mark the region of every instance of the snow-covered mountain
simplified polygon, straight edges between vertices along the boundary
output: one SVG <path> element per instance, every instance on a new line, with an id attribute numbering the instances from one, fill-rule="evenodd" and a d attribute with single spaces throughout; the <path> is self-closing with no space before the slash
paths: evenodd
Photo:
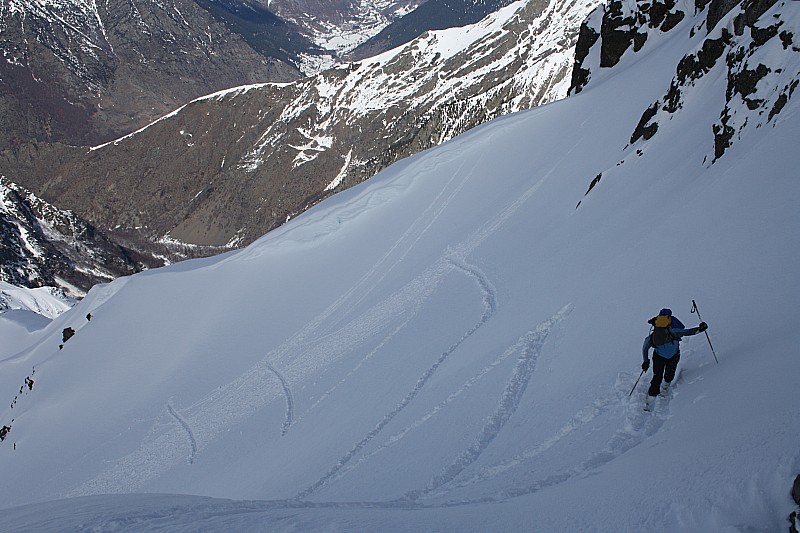
<path id="1" fill-rule="evenodd" d="M 23 311 L 37 314 L 45 318 L 53 319 L 75 305 L 77 301 L 65 295 L 63 291 L 52 287 L 43 287 L 31 289 L 18 287 L 4 282 L 0 282 L 0 312 L 4 313 L 10 310 Z"/>
<path id="2" fill-rule="evenodd" d="M 10 405 L 0 410 L 2 488 L 5 529 L 15 530 L 392 531 L 779 531 L 787 529 L 792 481 L 800 471 L 797 359 L 793 323 L 800 285 L 793 266 L 800 258 L 797 166 L 800 103 L 790 90 L 776 113 L 746 101 L 765 100 L 800 76 L 800 2 L 778 0 L 770 5 L 736 4 L 707 28 L 712 5 L 675 4 L 683 18 L 668 30 L 634 16 L 631 23 L 644 42 L 623 51 L 613 67 L 593 68 L 603 39 L 588 47 L 589 82 L 574 97 L 489 122 L 442 145 L 393 165 L 373 179 L 330 198 L 240 251 L 145 272 L 94 288 L 80 304 L 25 340 L 26 347 L 0 355 L 0 388 Z M 693 298 L 710 330 L 684 341 L 678 382 L 649 414 L 641 409 L 649 372 L 636 384 L 648 318 L 668 306 L 689 326 L 700 320 L 690 312 Z M 727 33 L 721 57 L 742 58 L 743 63 L 715 62 L 681 85 L 681 68 Z M 631 141 L 644 112 L 668 94 L 678 79 L 681 106 L 655 112 L 656 133 Z M 729 88 L 730 67 L 767 70 L 747 95 Z M 714 127 L 727 111 L 743 126 L 720 155 Z M 602 8 L 589 17 L 591 28 L 610 11 Z M 645 5 L 624 4 L 623 13 L 638 13 Z M 61 333 L 69 327 L 77 333 L 64 344 Z"/>
<path id="3" fill-rule="evenodd" d="M 441 143 L 489 119 L 563 97 L 569 87 L 574 48 L 581 22 L 598 1 L 521 1 L 514 3 L 473 26 L 428 33 L 406 46 L 360 63 L 345 65 L 294 83 L 247 86 L 203 97 L 134 134 L 95 149 L 64 164 L 40 158 L 39 168 L 21 173 L 31 182 L 25 184 L 50 201 L 73 210 L 101 227 L 146 228 L 149 237 L 161 240 L 165 235 L 188 243 L 234 247 L 248 243 L 334 192 L 361 182 L 395 161 Z M 119 187 L 120 182 L 136 183 L 135 188 Z"/>
<path id="4" fill-rule="evenodd" d="M 421 0 L 377 0 L 310 2 L 303 0 L 31 0 L 9 0 L 0 4 L 0 151 L 30 142 L 62 142 L 73 145 L 97 144 L 127 134 L 196 97 L 233 86 L 258 82 L 291 81 L 342 62 L 341 56 L 406 16 L 416 12 Z M 462 11 L 486 15 L 508 0 L 448 2 L 449 11 L 439 17 L 437 29 L 466 23 L 457 15 Z M 411 30 L 395 31 L 394 47 L 407 42 L 433 26 L 413 24 Z"/>
<path id="5" fill-rule="evenodd" d="M 427 31 L 464 26 L 476 23 L 490 14 L 512 3 L 514 0 L 427 0 L 417 8 L 401 17 L 397 18 L 379 32 L 352 50 L 348 55 L 351 59 L 365 59 L 405 44 Z"/>
<path id="6" fill-rule="evenodd" d="M 395 21 L 412 12 L 427 0 L 329 0 L 322 2 L 318 0 L 265 0 L 267 7 L 285 20 L 295 24 L 301 32 L 323 48 L 334 52 L 338 55 L 344 55 L 377 34 Z M 421 31 L 412 37 L 417 37 Z"/>

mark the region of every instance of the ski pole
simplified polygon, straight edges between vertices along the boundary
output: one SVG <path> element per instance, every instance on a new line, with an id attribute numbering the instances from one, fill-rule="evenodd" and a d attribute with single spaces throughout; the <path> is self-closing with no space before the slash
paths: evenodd
<path id="1" fill-rule="evenodd" d="M 629 392 L 629 397 L 633 395 L 632 394 L 638 384 L 638 383 L 642 376 L 645 372 L 645 370 L 643 369 L 640 374 L 640 375 L 637 379 L 630 393 Z"/>
<path id="2" fill-rule="evenodd" d="M 704 332 L 716 362 L 718 364 L 719 362 L 709 336 L 706 329 Z M 696 313 L 700 321 L 703 322 L 702 318 L 697 307 L 695 300 L 693 298 L 692 303 L 692 308 L 690 313 Z"/>

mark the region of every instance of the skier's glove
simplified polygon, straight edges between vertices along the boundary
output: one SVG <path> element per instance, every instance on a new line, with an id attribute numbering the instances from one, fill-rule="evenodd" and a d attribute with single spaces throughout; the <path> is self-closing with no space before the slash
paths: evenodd
<path id="1" fill-rule="evenodd" d="M 650 363 L 649 359 L 645 360 L 644 360 L 642 364 L 642 370 L 646 372 L 649 369 Z"/>
<path id="2" fill-rule="evenodd" d="M 704 322 L 701 322 L 699 325 L 699 331 L 702 332 L 708 329 L 708 325 Z"/>

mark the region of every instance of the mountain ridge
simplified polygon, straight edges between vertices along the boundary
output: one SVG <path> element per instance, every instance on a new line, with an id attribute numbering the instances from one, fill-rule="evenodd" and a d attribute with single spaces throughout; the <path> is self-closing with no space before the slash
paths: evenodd
<path id="1" fill-rule="evenodd" d="M 138 133 L 55 167 L 45 160 L 43 170 L 29 172 L 26 185 L 45 198 L 75 210 L 102 227 L 150 225 L 151 238 L 161 238 L 166 234 L 185 242 L 218 246 L 246 244 L 335 191 L 362 181 L 398 159 L 440 143 L 480 123 L 500 115 L 560 98 L 566 93 L 572 66 L 572 49 L 582 17 L 596 2 L 530 1 L 510 5 L 476 25 L 461 29 L 430 33 L 411 44 L 368 61 L 337 67 L 312 78 L 285 85 L 259 85 L 230 90 L 200 99 Z M 101 186 L 111 169 L 120 176 L 145 176 L 133 205 L 120 205 L 111 186 Z"/>
<path id="2" fill-rule="evenodd" d="M 28 0 L 13 0 L 0 6 L 1 47 L 3 59 L 0 63 L 0 102 L 3 112 L 0 150 L 31 141 L 62 142 L 70 144 L 97 144 L 117 137 L 141 126 L 192 98 L 234 85 L 266 80 L 285 81 L 299 78 L 299 71 L 285 63 L 256 51 L 238 34 L 216 20 L 192 0 L 136 0 L 131 3 L 114 0 L 102 3 L 67 0 L 42 4 Z M 197 32 L 193 27 L 208 28 L 205 33 Z"/>

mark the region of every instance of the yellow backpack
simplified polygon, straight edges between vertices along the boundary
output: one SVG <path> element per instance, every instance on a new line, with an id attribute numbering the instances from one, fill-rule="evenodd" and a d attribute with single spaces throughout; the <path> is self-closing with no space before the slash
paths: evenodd
<path id="1" fill-rule="evenodd" d="M 675 340 L 675 338 L 671 331 L 672 317 L 668 315 L 660 315 L 655 318 L 653 325 L 653 331 L 651 339 L 651 342 L 654 348 Z"/>

